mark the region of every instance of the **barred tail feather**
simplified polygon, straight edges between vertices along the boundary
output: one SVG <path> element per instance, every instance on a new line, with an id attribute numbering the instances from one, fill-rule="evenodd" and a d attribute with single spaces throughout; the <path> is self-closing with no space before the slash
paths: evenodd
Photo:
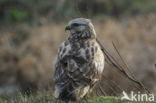
<path id="1" fill-rule="evenodd" d="M 59 99 L 65 101 L 67 103 L 69 102 L 67 101 L 76 101 L 76 99 L 77 101 L 76 96 L 74 92 L 70 92 L 66 89 L 65 89 L 60 93 L 59 98 Z"/>
<path id="2" fill-rule="evenodd" d="M 74 88 L 70 86 L 69 88 L 69 84 L 67 87 L 63 88 L 55 87 L 55 91 L 54 94 L 55 98 L 59 99 L 66 102 L 67 103 L 69 102 L 67 101 L 76 101 L 77 100 L 76 95 L 74 91 Z"/>

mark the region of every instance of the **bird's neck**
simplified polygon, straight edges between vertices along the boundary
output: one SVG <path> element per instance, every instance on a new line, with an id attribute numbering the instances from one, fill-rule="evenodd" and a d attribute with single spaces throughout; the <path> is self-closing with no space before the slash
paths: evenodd
<path id="1" fill-rule="evenodd" d="M 72 42 L 75 41 L 73 42 L 78 41 L 82 41 L 90 39 L 92 39 L 96 38 L 96 34 L 95 36 L 94 32 L 86 31 L 81 31 L 83 32 L 78 32 L 72 33 L 69 35 L 68 40 Z"/>

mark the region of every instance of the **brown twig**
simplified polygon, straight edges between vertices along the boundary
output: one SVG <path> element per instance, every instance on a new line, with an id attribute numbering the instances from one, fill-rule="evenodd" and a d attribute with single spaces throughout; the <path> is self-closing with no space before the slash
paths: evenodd
<path id="1" fill-rule="evenodd" d="M 135 78 L 133 77 L 135 76 L 131 77 L 128 75 L 128 74 L 121 65 L 120 66 L 116 60 L 115 60 L 113 56 L 108 53 L 108 52 L 103 46 L 97 38 L 97 41 L 101 47 L 102 50 L 106 58 L 106 63 L 107 61 L 109 65 L 110 64 L 115 67 L 116 72 L 117 71 L 127 78 L 131 81 L 137 84 L 141 87 L 148 93 L 150 93 L 150 91 L 139 81 Z M 125 63 L 119 52 L 116 47 L 114 43 L 113 42 L 113 46 L 121 59 L 124 64 L 125 64 Z M 126 68 L 129 70 L 128 66 L 126 64 Z"/>

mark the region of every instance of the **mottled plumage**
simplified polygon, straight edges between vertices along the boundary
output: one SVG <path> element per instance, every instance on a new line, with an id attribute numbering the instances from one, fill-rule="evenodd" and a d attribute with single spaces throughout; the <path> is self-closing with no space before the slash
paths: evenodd
<path id="1" fill-rule="evenodd" d="M 80 18 L 76 18 L 78 19 L 71 20 L 66 28 L 66 30 L 70 30 L 70 34 L 67 38 L 61 45 L 58 51 L 58 54 L 55 61 L 54 66 L 54 79 L 55 89 L 54 96 L 59 99 L 66 101 L 75 101 L 85 96 L 89 93 L 90 93 L 96 83 L 97 83 L 101 76 L 103 71 L 104 65 L 104 55 L 102 51 L 101 50 L 100 46 L 96 40 L 96 34 L 93 26 L 90 20 L 88 19 Z"/>

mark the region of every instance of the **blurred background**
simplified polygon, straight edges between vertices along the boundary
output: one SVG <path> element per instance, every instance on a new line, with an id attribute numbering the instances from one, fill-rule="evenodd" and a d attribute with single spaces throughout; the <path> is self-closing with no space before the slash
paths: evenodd
<path id="1" fill-rule="evenodd" d="M 53 75 L 52 71 L 53 67 L 53 62 L 57 54 L 57 50 L 63 40 L 67 37 L 68 33 L 63 30 L 68 21 L 75 18 L 80 17 L 90 18 L 94 24 L 98 37 L 106 49 L 115 57 L 117 56 L 114 52 L 112 48 L 112 41 L 115 41 L 117 47 L 120 53 L 129 66 L 131 71 L 135 76 L 139 80 L 150 90 L 154 93 L 156 93 L 156 69 L 154 66 L 156 63 L 156 0 L 0 0 L 0 95 L 13 95 L 20 91 L 23 92 L 30 91 L 35 92 L 38 90 L 53 90 Z M 114 95 L 122 93 L 117 88 L 122 88 L 126 91 L 130 91 L 134 89 L 134 85 L 124 77 L 112 69 L 112 67 L 106 64 L 104 72 L 102 87 L 103 90 L 106 95 Z M 117 59 L 117 61 L 121 61 Z"/>

